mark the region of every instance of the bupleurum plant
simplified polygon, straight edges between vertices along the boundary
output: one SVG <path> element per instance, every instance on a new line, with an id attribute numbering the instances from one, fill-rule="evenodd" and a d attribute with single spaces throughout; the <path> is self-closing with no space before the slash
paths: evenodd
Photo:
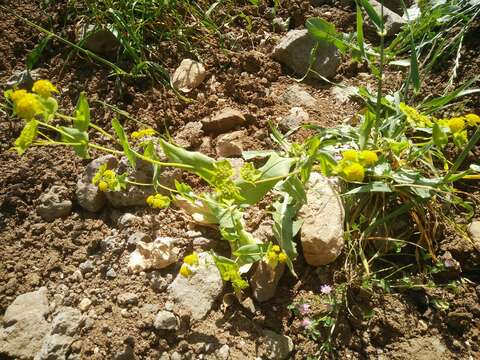
<path id="1" fill-rule="evenodd" d="M 133 168 L 139 160 L 149 163 L 156 174 L 169 167 L 180 168 L 201 178 L 210 186 L 211 191 L 197 193 L 188 184 L 176 181 L 174 188 L 164 186 L 154 175 L 150 184 L 157 192 L 144 199 L 153 209 L 164 209 L 172 203 L 188 212 L 196 223 L 218 227 L 221 237 L 231 245 L 231 258 L 212 254 L 223 279 L 230 282 L 238 294 L 249 285 L 243 276 L 255 262 L 263 261 L 273 268 L 284 262 L 295 275 L 293 264 L 297 256 L 297 249 L 294 239 L 301 226 L 296 213 L 306 201 L 306 184 L 313 169 L 327 176 L 337 175 L 346 183 L 344 195 L 349 214 L 346 225 L 359 222 L 361 216 L 360 240 L 365 240 L 378 227 L 392 221 L 401 214 L 407 214 L 420 226 L 428 229 L 428 211 L 439 210 L 435 204 L 458 198 L 453 183 L 459 179 L 478 178 L 479 166 L 473 165 L 459 172 L 465 154 L 480 137 L 478 130 L 469 140 L 469 130 L 480 125 L 480 117 L 474 114 L 444 119 L 422 114 L 412 107 L 383 98 L 383 122 L 378 124 L 376 115 L 370 111 L 364 112 L 359 128 L 345 125 L 332 129 L 317 128 L 317 134 L 301 143 L 292 143 L 272 126 L 272 137 L 278 145 L 279 151 L 249 151 L 242 153 L 246 161 L 236 178 L 230 161 L 214 159 L 198 152 L 188 151 L 165 140 L 154 129 L 141 129 L 128 136 L 117 118 L 112 121 L 114 136 L 91 122 L 89 105 L 85 94 L 81 93 L 74 114 L 70 116 L 60 113 L 54 95 L 59 91 L 47 79 L 35 82 L 31 92 L 24 90 L 9 90 L 4 94 L 14 114 L 25 121 L 24 128 L 12 147 L 21 155 L 31 146 L 70 146 L 80 157 L 89 158 L 91 149 L 126 157 Z M 261 200 L 268 194 L 272 195 L 271 212 L 275 242 L 262 242 L 246 229 L 244 211 Z M 128 178 L 127 173 L 120 174 L 101 165 L 92 182 L 102 191 L 122 191 L 138 183 Z M 198 265 L 198 255 L 194 253 L 185 257 L 179 273 L 188 277 L 194 273 Z M 96 131 L 114 140 L 111 148 L 96 144 L 90 140 L 89 131 Z M 455 162 L 449 159 L 444 150 L 450 142 L 465 148 Z M 434 250 L 428 232 L 419 241 L 420 245 L 426 245 L 434 260 Z M 70 122 L 70 126 L 51 125 L 54 118 Z M 251 160 L 264 157 L 264 165 L 257 168 Z M 160 161 L 159 146 L 169 162 Z"/>

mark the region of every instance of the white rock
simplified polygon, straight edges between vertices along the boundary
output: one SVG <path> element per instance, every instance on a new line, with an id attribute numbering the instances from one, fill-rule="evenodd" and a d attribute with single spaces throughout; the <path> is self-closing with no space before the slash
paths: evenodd
<path id="1" fill-rule="evenodd" d="M 304 256 L 307 263 L 313 266 L 319 266 L 327 264 L 333 261 L 339 256 L 344 244 L 343 232 L 344 218 L 344 209 L 340 196 L 331 180 L 318 173 L 312 173 L 309 181 L 307 185 L 307 202 L 299 211 L 298 218 L 304 222 L 301 228 L 301 240 Z"/>
<path id="2" fill-rule="evenodd" d="M 291 338 L 287 336 L 278 334 L 272 331 L 268 330 L 264 330 L 263 334 L 265 341 L 263 345 L 265 349 L 265 354 L 268 359 L 275 360 L 282 360 L 287 359 L 295 347 Z"/>
<path id="3" fill-rule="evenodd" d="M 402 26 L 408 22 L 399 15 L 385 6 L 383 7 L 384 21 L 384 25 L 386 32 L 386 36 L 389 37 L 395 35 L 401 31 Z M 381 14 L 381 3 L 375 0 L 370 0 L 370 3 L 375 10 L 376 10 L 379 15 Z M 370 29 L 374 29 L 374 25 L 369 25 Z"/>
<path id="4" fill-rule="evenodd" d="M 468 232 L 470 236 L 473 241 L 480 244 L 480 222 L 479 220 L 475 220 L 471 222 L 468 227 Z"/>
<path id="5" fill-rule="evenodd" d="M 219 271 L 215 264 L 211 255 L 207 253 L 199 253 L 199 264 L 194 273 L 188 278 L 178 274 L 174 281 L 168 288 L 168 292 L 174 303 L 177 310 L 190 313 L 193 320 L 201 320 L 211 309 L 216 300 L 221 294 L 224 288 L 224 284 Z"/>
<path id="6" fill-rule="evenodd" d="M 175 71 L 172 77 L 172 84 L 174 88 L 185 93 L 189 92 L 197 87 L 202 83 L 206 76 L 206 72 L 204 66 L 200 63 L 196 61 L 189 59 L 184 59 L 179 66 Z"/>
<path id="7" fill-rule="evenodd" d="M 317 41 L 312 38 L 307 29 L 302 30 L 292 30 L 288 32 L 274 49 L 272 55 L 274 59 L 282 63 L 301 76 L 305 75 L 310 66 L 310 54 Z M 318 78 L 318 74 L 324 77 L 331 77 L 335 75 L 337 67 L 340 63 L 340 57 L 337 48 L 333 45 L 322 41 L 318 43 L 318 49 L 316 53 L 316 57 L 311 69 L 306 77 L 314 78 Z"/>
<path id="8" fill-rule="evenodd" d="M 168 311 L 159 311 L 155 318 L 154 325 L 154 327 L 158 330 L 177 330 L 179 326 L 178 321 L 175 315 L 172 313 Z"/>
<path id="9" fill-rule="evenodd" d="M 177 261 L 178 259 L 178 249 L 174 247 L 175 239 L 168 237 L 159 237 L 149 244 L 140 240 L 137 244 L 137 249 L 131 253 L 128 266 L 129 270 L 133 272 L 138 272 L 150 269 L 162 269 Z"/>
<path id="10" fill-rule="evenodd" d="M 90 307 L 92 303 L 92 301 L 88 298 L 83 298 L 80 302 L 78 306 L 79 310 L 83 312 L 86 312 Z"/>
<path id="11" fill-rule="evenodd" d="M 292 107 L 289 112 L 289 114 L 280 121 L 279 125 L 282 130 L 287 131 L 294 129 L 301 125 L 309 122 L 309 114 L 301 107 Z"/>

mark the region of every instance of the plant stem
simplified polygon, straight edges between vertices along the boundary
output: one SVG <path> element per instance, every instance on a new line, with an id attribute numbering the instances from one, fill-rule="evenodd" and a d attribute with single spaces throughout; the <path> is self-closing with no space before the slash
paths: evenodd
<path id="1" fill-rule="evenodd" d="M 385 37 L 384 16 L 384 9 L 383 0 L 380 1 L 381 5 L 381 30 L 379 34 L 380 36 L 380 56 L 379 73 L 380 71 L 378 82 L 376 108 L 375 110 L 377 119 L 375 128 L 374 141 L 376 145 L 378 137 L 378 133 L 381 123 L 381 103 L 382 95 L 383 77 L 384 55 L 384 41 Z"/>

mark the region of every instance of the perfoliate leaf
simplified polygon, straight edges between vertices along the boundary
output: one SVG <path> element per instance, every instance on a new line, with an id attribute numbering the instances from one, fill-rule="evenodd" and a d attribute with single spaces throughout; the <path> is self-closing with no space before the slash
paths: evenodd
<path id="1" fill-rule="evenodd" d="M 75 144 L 73 147 L 77 155 L 83 158 L 89 158 L 88 149 L 88 145 L 89 139 L 87 131 L 81 131 L 75 128 L 59 127 L 62 131 L 61 140 L 66 143 Z"/>
<path id="2" fill-rule="evenodd" d="M 159 139 L 159 142 L 165 154 L 170 161 L 174 163 L 178 163 L 191 166 L 193 170 L 188 170 L 194 173 L 201 177 L 205 180 L 210 183 L 215 173 L 215 160 L 207 156 L 197 152 L 188 151 L 182 148 L 169 143 L 162 139 Z"/>
<path id="3" fill-rule="evenodd" d="M 262 174 L 258 180 L 263 182 L 253 184 L 242 179 L 238 179 L 236 183 L 244 199 L 240 204 L 246 204 L 253 205 L 262 199 L 268 191 L 272 189 L 275 185 L 278 182 L 283 179 L 277 177 L 287 176 L 294 161 L 293 159 L 281 157 L 274 152 L 264 166 L 258 169 Z M 273 180 L 268 181 L 271 177 Z"/>
<path id="4" fill-rule="evenodd" d="M 135 155 L 131 149 L 130 148 L 127 137 L 124 130 L 119 121 L 116 118 L 112 120 L 112 126 L 118 138 L 119 142 L 122 146 L 125 154 L 129 162 L 132 167 L 135 167 L 136 163 L 136 159 Z"/>
<path id="5" fill-rule="evenodd" d="M 76 106 L 74 119 L 73 121 L 74 127 L 81 131 L 87 131 L 89 126 L 90 120 L 90 110 L 88 102 L 86 97 L 85 92 L 81 92 L 78 100 Z"/>
<path id="6" fill-rule="evenodd" d="M 32 142 L 36 139 L 37 135 L 37 131 L 38 123 L 35 119 L 33 119 L 27 122 L 22 131 L 20 135 L 15 141 L 15 145 L 14 149 L 16 150 L 19 155 L 24 155 L 23 154 Z"/>
<path id="7" fill-rule="evenodd" d="M 434 123 L 433 128 L 433 141 L 436 146 L 440 148 L 442 148 L 446 145 L 448 144 L 448 136 L 447 134 L 438 123 Z"/>
<path id="8" fill-rule="evenodd" d="M 58 103 L 56 99 L 52 97 L 46 98 L 37 95 L 37 99 L 41 102 L 44 111 L 42 113 L 43 118 L 44 116 L 45 122 L 48 122 L 54 118 L 54 116 L 58 109 Z"/>

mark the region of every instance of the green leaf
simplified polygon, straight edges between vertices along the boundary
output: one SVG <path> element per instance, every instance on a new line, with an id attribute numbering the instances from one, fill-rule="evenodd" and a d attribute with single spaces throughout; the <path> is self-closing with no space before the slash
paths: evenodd
<path id="1" fill-rule="evenodd" d="M 356 21 L 357 41 L 357 45 L 360 50 L 360 56 L 365 57 L 364 37 L 363 30 L 363 18 L 360 6 L 359 6 L 357 2 L 356 7 Z"/>
<path id="2" fill-rule="evenodd" d="M 433 141 L 434 143 L 437 147 L 442 148 L 446 145 L 448 144 L 448 135 L 438 123 L 434 123 L 433 128 Z"/>
<path id="3" fill-rule="evenodd" d="M 264 158 L 269 156 L 273 154 L 275 152 L 272 150 L 266 150 L 262 151 L 246 151 L 242 152 L 242 157 L 246 160 L 250 160 L 256 158 Z"/>
<path id="4" fill-rule="evenodd" d="M 215 173 L 215 160 L 199 152 L 188 151 L 180 147 L 174 145 L 162 139 L 159 139 L 159 142 L 165 154 L 170 161 L 176 163 L 192 166 L 192 170 L 188 170 L 196 174 L 208 182 L 210 182 Z"/>
<path id="5" fill-rule="evenodd" d="M 346 42 L 341 34 L 336 31 L 335 25 L 321 18 L 311 18 L 306 21 L 306 26 L 310 34 L 315 40 L 330 43 L 332 44 L 343 54 L 347 53 L 351 45 Z"/>
<path id="6" fill-rule="evenodd" d="M 42 114 L 45 120 L 45 122 L 48 122 L 53 119 L 58 109 L 58 103 L 56 99 L 52 97 L 46 98 L 40 97 L 42 96 L 37 96 L 37 98 L 41 103 L 43 107 L 44 110 Z"/>
<path id="7" fill-rule="evenodd" d="M 376 181 L 353 189 L 343 194 L 346 195 L 350 195 L 359 193 L 374 192 L 392 192 L 392 190 L 388 184 L 380 181 Z"/>
<path id="8" fill-rule="evenodd" d="M 420 79 L 419 68 L 415 45 L 412 38 L 411 43 L 411 51 L 410 59 L 411 63 L 410 70 L 410 75 L 409 77 L 411 82 L 412 82 L 415 94 L 419 92 L 421 85 Z"/>
<path id="9" fill-rule="evenodd" d="M 27 55 L 26 62 L 26 67 L 28 71 L 31 71 L 34 67 L 40 58 L 46 46 L 50 40 L 52 35 L 48 35 L 43 38 L 40 41 L 31 52 Z"/>
<path id="10" fill-rule="evenodd" d="M 364 119 L 360 127 L 359 131 L 360 149 L 363 150 L 367 144 L 370 136 L 371 130 L 374 124 L 375 120 L 375 116 L 372 112 L 368 111 L 365 114 Z"/>
<path id="11" fill-rule="evenodd" d="M 77 155 L 83 158 L 89 158 L 88 149 L 88 145 L 89 139 L 87 131 L 81 131 L 75 128 L 59 127 L 63 133 L 62 132 L 61 138 L 63 142 L 68 143 L 73 143 L 78 144 L 73 146 L 74 149 Z"/>
<path id="12" fill-rule="evenodd" d="M 124 130 L 119 121 L 116 118 L 112 120 L 112 126 L 119 140 L 119 142 L 122 146 L 125 154 L 129 162 L 132 167 L 135 167 L 136 163 L 136 158 L 134 153 L 130 148 L 127 137 Z"/>
<path id="13" fill-rule="evenodd" d="M 262 259 L 265 255 L 269 244 L 248 244 L 240 247 L 235 251 L 233 253 L 234 256 L 238 257 L 242 264 L 246 264 L 253 263 Z"/>
<path id="14" fill-rule="evenodd" d="M 304 184 L 295 176 L 290 176 L 285 180 L 276 185 L 275 189 L 279 191 L 288 193 L 294 200 L 300 204 L 305 203 L 307 200 Z"/>
<path id="15" fill-rule="evenodd" d="M 273 230 L 274 235 L 281 247 L 288 257 L 287 264 L 293 275 L 296 276 L 292 261 L 297 257 L 296 245 L 293 240 L 293 238 L 300 227 L 300 222 L 295 223 L 293 219 L 296 215 L 297 211 L 295 206 L 291 202 L 292 199 L 288 193 L 283 193 L 283 201 L 276 201 L 273 205 L 275 210 L 272 215 L 274 221 Z"/>
<path id="16" fill-rule="evenodd" d="M 293 159 L 281 157 L 274 152 L 264 166 L 258 169 L 262 174 L 258 181 L 266 180 L 272 178 L 277 178 L 272 180 L 253 184 L 242 179 L 239 179 L 235 182 L 239 189 L 241 195 L 245 198 L 241 202 L 241 204 L 246 204 L 253 205 L 262 199 L 268 191 L 274 187 L 276 183 L 283 179 L 277 177 L 287 176 L 294 161 Z"/>
<path id="17" fill-rule="evenodd" d="M 384 23 L 382 18 L 381 20 L 381 17 L 374 8 L 369 2 L 368 0 L 360 0 L 360 3 L 367 13 L 370 19 L 375 26 L 379 31 L 383 31 L 384 27 Z"/>
<path id="18" fill-rule="evenodd" d="M 75 112 L 75 116 L 73 121 L 74 127 L 81 131 L 87 131 L 90 123 L 90 110 L 89 106 L 85 92 L 81 92 L 81 93 L 77 102 Z"/>
<path id="19" fill-rule="evenodd" d="M 15 140 L 15 144 L 14 149 L 17 151 L 18 155 L 23 155 L 26 150 L 35 139 L 36 139 L 37 135 L 38 122 L 34 119 L 27 122 L 22 131 L 19 137 Z"/>

